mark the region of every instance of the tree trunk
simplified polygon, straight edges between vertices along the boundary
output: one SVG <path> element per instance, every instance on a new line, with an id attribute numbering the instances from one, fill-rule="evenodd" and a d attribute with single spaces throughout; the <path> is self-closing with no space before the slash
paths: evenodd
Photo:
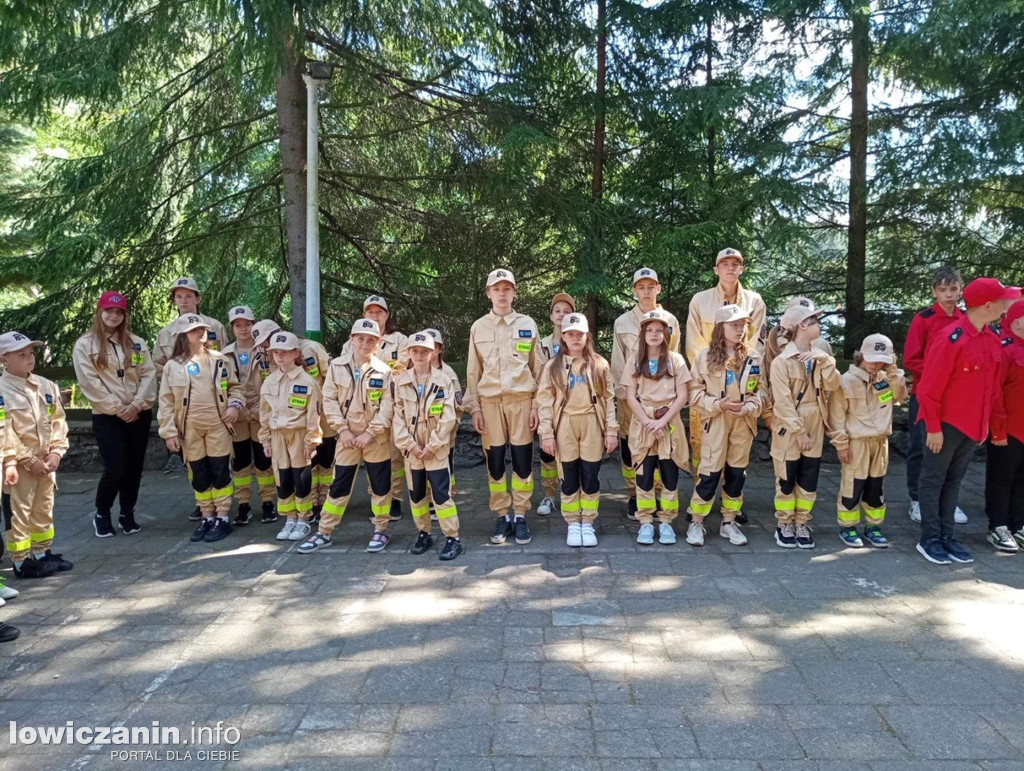
<path id="1" fill-rule="evenodd" d="M 707 145 L 707 178 L 709 190 L 713 189 L 715 185 L 716 137 L 715 129 L 713 124 L 709 124 L 706 131 Z M 713 79 L 713 9 L 707 21 L 706 32 L 706 87 L 709 92 L 708 97 L 712 98 L 710 91 Z"/>
<path id="2" fill-rule="evenodd" d="M 594 162 L 592 184 L 592 217 L 588 264 L 584 268 L 594 276 L 602 271 L 602 240 L 601 205 L 603 197 L 603 182 L 605 155 L 606 121 L 607 33 L 607 0 L 597 0 L 597 38 L 596 53 L 597 59 L 594 146 Z M 598 330 L 599 296 L 595 291 L 588 291 L 586 298 L 586 313 L 591 330 Z"/>
<path id="3" fill-rule="evenodd" d="M 870 48 L 870 6 L 857 4 L 851 7 L 852 23 L 851 49 L 852 53 L 851 89 L 852 103 L 850 138 L 850 160 L 848 262 L 846 289 L 846 333 L 843 352 L 850 358 L 866 331 L 865 308 L 866 276 L 867 194 L 868 89 Z"/>
<path id="4" fill-rule="evenodd" d="M 287 63 L 285 71 L 278 77 L 276 85 L 279 132 L 279 148 L 284 194 L 285 221 L 287 234 L 287 258 L 292 314 L 292 329 L 301 336 L 305 332 L 306 290 L 305 283 L 306 241 L 306 91 L 302 76 L 301 58 L 295 55 L 292 40 L 285 42 Z"/>

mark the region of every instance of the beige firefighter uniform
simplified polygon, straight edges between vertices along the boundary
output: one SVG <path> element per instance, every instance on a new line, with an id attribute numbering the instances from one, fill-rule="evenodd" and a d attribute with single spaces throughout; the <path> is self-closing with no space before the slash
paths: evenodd
<path id="1" fill-rule="evenodd" d="M 153 349 L 153 361 L 157 368 L 158 376 L 162 374 L 164 365 L 170 360 L 174 347 L 176 334 L 173 330 L 176 320 L 164 327 L 159 331 L 156 344 Z M 213 318 L 200 313 L 196 313 L 203 321 L 208 328 L 207 338 L 213 350 L 218 351 L 226 345 L 228 339 L 225 328 L 221 322 Z"/>
<path id="2" fill-rule="evenodd" d="M 286 373 L 278 369 L 268 377 L 261 387 L 259 440 L 265 450 L 269 448 L 278 494 L 277 510 L 280 514 L 305 521 L 309 519 L 313 506 L 311 465 L 309 454 L 321 443 L 321 392 L 317 381 L 299 366 Z"/>
<path id="3" fill-rule="evenodd" d="M 392 369 L 375 355 L 360 367 L 349 354 L 343 354 L 330 362 L 323 392 L 323 410 L 331 427 L 339 436 L 334 464 L 335 474 L 320 520 L 319 531 L 329 536 L 341 520 L 349 503 L 356 473 L 361 463 L 365 466 L 371 489 L 371 507 L 375 531 L 386 531 L 390 521 L 391 501 L 391 455 L 390 438 L 394 407 L 392 392 Z M 346 430 L 357 436 L 368 432 L 373 440 L 363 449 L 343 446 L 340 437 Z"/>
<path id="4" fill-rule="evenodd" d="M 108 347 L 108 365 L 102 369 L 96 367 L 96 359 L 99 352 L 99 341 L 91 332 L 77 339 L 73 349 L 73 362 L 80 391 L 89 400 L 93 413 L 105 415 L 115 415 L 127 405 L 133 406 L 140 412 L 151 409 L 157 400 L 157 378 L 155 366 L 145 341 L 140 337 L 131 334 L 132 351 L 125 352 L 115 337 L 109 337 L 105 342 Z"/>
<path id="5" fill-rule="evenodd" d="M 7 423 L 9 450 L 19 471 L 19 482 L 4 491 L 10 495 L 11 524 L 6 534 L 7 547 L 14 562 L 18 563 L 31 556 L 41 556 L 52 546 L 55 535 L 53 512 L 56 484 L 56 473 L 32 474 L 28 467 L 35 458 L 43 461 L 51 453 L 63 457 L 69 447 L 66 421 L 58 386 L 50 380 L 31 374 L 24 378 L 5 372 L 0 378 L 0 419 Z"/>
<path id="6" fill-rule="evenodd" d="M 559 474 L 556 460 L 554 456 L 548 456 L 541 448 L 540 453 L 541 478 L 545 496 L 553 499 L 557 497 L 559 485 Z M 542 361 L 545 363 L 557 355 L 561 348 L 561 340 L 553 334 L 540 339 L 540 349 Z"/>
<path id="7" fill-rule="evenodd" d="M 679 514 L 678 488 L 678 470 L 689 470 L 689 445 L 680 410 L 672 418 L 663 436 L 659 438 L 650 433 L 637 416 L 632 414 L 628 434 L 628 443 L 634 469 L 639 471 L 636 490 L 638 520 L 643 524 L 652 524 L 656 506 L 654 471 L 659 470 L 664 489 L 661 494 L 660 522 L 672 522 Z M 691 375 L 682 354 L 671 352 L 669 358 L 669 374 L 657 380 L 645 376 L 635 377 L 636 358 L 634 353 L 627 359 L 619 384 L 627 389 L 631 386 L 636 387 L 636 399 L 644 409 L 646 417 L 653 418 L 658 410 L 671 406 L 680 394 L 688 394 Z"/>
<path id="8" fill-rule="evenodd" d="M 485 428 L 482 440 L 488 467 L 491 510 L 507 516 L 510 505 L 516 514 L 525 514 L 530 508 L 534 485 L 532 456 L 534 433 L 530 427 L 530 415 L 535 406 L 535 395 L 542 365 L 537 326 L 529 316 L 512 311 L 501 317 L 491 312 L 476 321 L 471 328 L 467 364 L 467 379 L 464 407 L 471 414 L 482 412 Z M 507 445 L 511 447 L 512 464 L 511 495 L 506 484 L 505 454 Z"/>
<path id="9" fill-rule="evenodd" d="M 840 487 L 837 506 L 837 521 L 842 528 L 860 525 L 862 507 L 866 524 L 881 525 L 886 513 L 883 486 L 889 459 L 889 437 L 892 432 L 893 407 L 907 400 L 907 389 L 904 371 L 891 365 L 872 376 L 860 367 L 853 365 L 841 377 L 841 387 L 829 397 L 829 437 L 838 451 L 849 449 L 853 456 L 851 462 L 842 464 Z"/>
<path id="10" fill-rule="evenodd" d="M 321 423 L 322 441 L 312 463 L 312 484 L 314 505 L 321 507 L 326 500 L 334 476 L 333 461 L 336 450 L 336 434 L 327 421 L 325 416 L 321 414 Z M 299 339 L 304 371 L 315 380 L 322 391 L 330 361 L 330 357 L 324 346 L 316 341 L 305 339 Z"/>
<path id="11" fill-rule="evenodd" d="M 773 404 L 772 441 L 771 452 L 775 468 L 776 484 L 775 505 L 778 522 L 804 524 L 811 521 L 816 494 L 828 409 L 828 394 L 840 387 L 840 377 L 833 358 L 828 356 L 805 364 L 799 361 L 800 350 L 791 340 L 771 363 L 770 387 Z M 797 437 L 806 433 L 811 439 L 811 448 L 803 453 L 799 448 Z"/>
<path id="12" fill-rule="evenodd" d="M 615 393 L 619 431 L 622 472 L 628 495 L 633 498 L 636 494 L 636 471 L 630 452 L 628 441 L 628 433 L 631 423 L 631 411 L 626 399 L 626 391 L 622 383 L 623 374 L 627 360 L 637 353 L 640 330 L 640 322 L 644 313 L 637 304 L 633 309 L 619 316 L 614 323 L 612 354 L 610 364 L 611 379 L 615 386 Z M 672 352 L 680 353 L 681 329 L 679 323 L 675 316 L 658 304 L 655 308 L 667 314 L 669 325 L 668 344 Z"/>
<path id="13" fill-rule="evenodd" d="M 543 368 L 537 394 L 540 419 L 539 433 L 542 441 L 554 439 L 556 446 L 557 473 L 562 489 L 560 508 L 567 523 L 594 523 L 599 513 L 599 469 L 604 456 L 604 441 L 606 436 L 617 437 L 618 429 L 615 413 L 615 400 L 607 361 L 598 355 L 589 367 L 585 360 L 566 355 L 563 359 L 564 367 L 554 372 L 555 361 L 548 362 Z M 556 377 L 561 383 L 560 391 L 553 383 Z"/>
<path id="14" fill-rule="evenodd" d="M 705 349 L 698 355 L 690 388 L 691 416 L 696 408 L 704 417 L 702 428 L 691 423 L 691 431 L 701 430 L 703 434 L 700 452 L 699 473 L 688 509 L 689 513 L 702 519 L 711 512 L 717 493 L 719 482 L 722 482 L 722 513 L 724 521 L 733 521 L 741 513 L 743 502 L 743 488 L 752 444 L 757 432 L 757 421 L 767 402 L 767 384 L 760 353 L 754 352 L 745 358 L 738 369 L 727 368 L 711 370 L 708 363 L 709 350 Z M 724 411 L 721 404 L 727 402 L 744 404 L 743 415 Z"/>
<path id="15" fill-rule="evenodd" d="M 260 417 L 259 413 L 260 391 L 263 381 L 258 363 L 263 352 L 255 346 L 247 350 L 239 348 L 237 342 L 224 347 L 223 353 L 234 363 L 237 376 L 243 388 L 245 407 L 234 425 L 232 471 L 235 496 L 240 504 L 252 504 L 252 483 L 256 481 L 261 502 L 273 502 L 276 497 L 275 477 L 270 459 L 265 456 L 259 439 Z M 268 377 L 271 371 L 268 367 L 265 371 Z"/>
<path id="16" fill-rule="evenodd" d="M 239 382 L 232 361 L 217 351 L 205 351 L 184 361 L 172 359 L 164 365 L 160 387 L 158 417 L 160 437 L 164 439 L 177 438 L 180 442 L 184 460 L 189 470 L 197 504 L 204 518 L 215 516 L 227 517 L 231 508 L 233 489 L 230 471 L 233 430 L 223 423 L 224 412 L 233 405 L 241 413 L 245 408 L 244 390 Z"/>
<path id="17" fill-rule="evenodd" d="M 432 367 L 425 381 L 420 382 L 411 368 L 394 376 L 394 417 L 392 425 L 392 435 L 395 443 L 403 455 L 412 513 L 417 528 L 423 532 L 430 532 L 431 526 L 428 488 L 442 532 L 447 536 L 458 537 L 459 523 L 456 506 L 451 497 L 451 480 L 449 455 L 454 427 L 457 421 L 455 396 L 457 385 L 442 369 Z M 423 448 L 431 455 L 426 459 L 420 460 L 410 453 L 418 446 Z"/>

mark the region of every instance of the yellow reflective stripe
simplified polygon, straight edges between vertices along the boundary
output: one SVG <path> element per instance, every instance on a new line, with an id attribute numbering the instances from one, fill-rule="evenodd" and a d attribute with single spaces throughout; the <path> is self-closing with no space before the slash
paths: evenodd
<path id="1" fill-rule="evenodd" d="M 289 513 L 297 510 L 296 504 L 294 500 L 287 501 L 279 501 L 277 507 L 279 513 Z"/>
<path id="2" fill-rule="evenodd" d="M 333 475 L 314 475 L 313 479 L 315 484 L 322 485 L 329 485 L 333 483 Z"/>
<path id="3" fill-rule="evenodd" d="M 213 499 L 213 491 L 209 491 L 201 492 L 197 491 L 195 494 L 195 499 L 198 501 L 205 501 Z"/>
<path id="4" fill-rule="evenodd" d="M 637 475 L 636 470 L 630 467 L 623 467 L 622 474 L 625 479 L 635 479 Z"/>
<path id="5" fill-rule="evenodd" d="M 256 476 L 257 482 L 260 486 L 275 485 L 275 479 L 273 474 L 263 476 Z"/>
<path id="6" fill-rule="evenodd" d="M 668 511 L 677 511 L 679 508 L 679 500 L 663 500 L 661 501 L 662 509 Z"/>
<path id="7" fill-rule="evenodd" d="M 840 524 L 859 524 L 861 517 L 859 511 L 843 511 L 841 510 L 837 512 L 837 519 Z"/>
<path id="8" fill-rule="evenodd" d="M 390 504 L 386 505 L 375 505 L 371 504 L 372 513 L 376 516 L 380 517 L 389 516 L 391 509 Z"/>
<path id="9" fill-rule="evenodd" d="M 637 498 L 638 509 L 645 510 L 652 510 L 652 511 L 656 509 L 656 504 L 655 500 L 651 499 L 650 500 Z"/>
<path id="10" fill-rule="evenodd" d="M 534 487 L 532 478 L 525 481 L 519 479 L 513 475 L 511 484 L 513 490 L 529 492 L 533 491 Z"/>
<path id="11" fill-rule="evenodd" d="M 54 538 L 55 534 L 54 526 L 52 525 L 40 532 L 32 533 L 30 537 L 31 542 L 38 542 L 47 540 L 51 540 Z"/>
<path id="12" fill-rule="evenodd" d="M 405 475 L 404 470 L 399 470 L 397 471 L 393 471 L 391 475 L 392 479 L 404 479 Z"/>
<path id="13" fill-rule="evenodd" d="M 884 518 L 886 514 L 886 507 L 883 507 L 875 509 L 869 508 L 865 506 L 864 511 L 866 515 L 873 518 L 880 519 Z"/>
<path id="14" fill-rule="evenodd" d="M 231 497 L 234 491 L 234 486 L 227 486 L 229 487 L 219 488 L 215 489 L 210 492 L 211 498 L 222 497 Z"/>
<path id="15" fill-rule="evenodd" d="M 239 476 L 234 476 L 233 479 L 235 485 L 239 487 L 243 487 L 251 485 L 253 481 L 253 477 L 250 473 L 249 475 Z"/>
<path id="16" fill-rule="evenodd" d="M 506 491 L 506 485 L 504 480 L 498 481 L 490 481 L 490 479 L 488 484 L 490 492 L 495 493 L 501 493 Z"/>
<path id="17" fill-rule="evenodd" d="M 592 511 L 597 511 L 599 507 L 599 500 L 581 499 L 580 503 L 583 510 Z"/>
<path id="18" fill-rule="evenodd" d="M 457 515 L 457 510 L 456 505 L 454 503 L 444 506 L 436 507 L 436 512 L 438 519 L 446 519 Z"/>
<path id="19" fill-rule="evenodd" d="M 811 500 L 797 498 L 795 502 L 795 507 L 803 511 L 808 511 L 812 509 L 815 505 L 815 501 Z"/>
<path id="20" fill-rule="evenodd" d="M 692 502 L 688 505 L 693 513 L 700 516 L 707 516 L 712 510 L 713 503 L 696 503 Z"/>
<path id="21" fill-rule="evenodd" d="M 548 468 L 542 467 L 541 472 L 541 477 L 544 479 L 550 479 L 557 478 L 557 468 Z"/>
<path id="22" fill-rule="evenodd" d="M 778 511 L 794 511 L 796 507 L 796 502 L 793 500 L 782 500 L 776 499 L 775 506 Z"/>
<path id="23" fill-rule="evenodd" d="M 581 507 L 581 503 L 579 500 L 575 501 L 567 501 L 563 500 L 561 503 L 561 508 L 563 512 L 575 513 L 579 511 Z"/>
<path id="24" fill-rule="evenodd" d="M 742 499 L 731 499 L 722 497 L 722 507 L 729 511 L 741 511 L 743 503 Z"/>
<path id="25" fill-rule="evenodd" d="M 305 501 L 296 501 L 296 510 L 301 513 L 310 512 L 313 508 L 313 500 L 307 500 Z"/>
<path id="26" fill-rule="evenodd" d="M 429 515 L 429 504 L 425 504 L 420 506 L 412 506 L 411 509 L 412 516 L 416 517 L 420 517 Z"/>
<path id="27" fill-rule="evenodd" d="M 343 516 L 346 510 L 346 506 L 336 504 L 328 500 L 323 504 L 323 513 L 328 514 L 335 515 L 339 517 Z"/>
<path id="28" fill-rule="evenodd" d="M 7 547 L 10 552 L 20 552 L 29 550 L 31 547 L 31 538 L 19 541 L 12 541 L 8 542 Z"/>

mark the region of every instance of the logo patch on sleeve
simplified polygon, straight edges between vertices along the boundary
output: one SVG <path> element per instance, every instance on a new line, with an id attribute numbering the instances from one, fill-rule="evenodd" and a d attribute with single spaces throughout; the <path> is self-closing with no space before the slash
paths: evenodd
<path id="1" fill-rule="evenodd" d="M 316 361 L 314 357 L 309 357 L 305 359 L 305 364 L 306 366 L 310 366 L 315 365 Z"/>
<path id="2" fill-rule="evenodd" d="M 369 388 L 383 388 L 384 382 L 382 378 L 369 378 Z"/>
<path id="3" fill-rule="evenodd" d="M 518 330 L 518 336 L 521 338 L 532 338 L 533 336 L 532 330 L 526 329 Z"/>
<path id="4" fill-rule="evenodd" d="M 141 351 L 142 349 L 142 344 L 140 343 L 135 343 L 134 342 L 133 347 L 136 351 Z"/>
<path id="5" fill-rule="evenodd" d="M 309 390 L 307 386 L 295 385 L 293 388 L 293 393 L 304 394 L 308 394 Z"/>

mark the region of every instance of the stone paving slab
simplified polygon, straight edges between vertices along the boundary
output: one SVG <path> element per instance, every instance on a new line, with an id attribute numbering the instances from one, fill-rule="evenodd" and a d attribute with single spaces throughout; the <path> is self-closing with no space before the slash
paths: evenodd
<path id="1" fill-rule="evenodd" d="M 23 594 L 0 610 L 0 618 L 22 627 L 19 640 L 0 646 L 0 769 L 159 768 L 177 751 L 176 768 L 489 769 L 760 771 L 1006 771 L 1024 766 L 1024 556 L 997 554 L 983 541 L 982 465 L 972 466 L 961 501 L 972 520 L 962 531 L 976 564 L 944 567 L 928 564 L 914 552 L 916 528 L 907 518 L 902 465 L 896 462 L 889 477 L 891 550 L 849 550 L 839 542 L 833 517 L 838 468 L 823 468 L 814 551 L 783 552 L 773 544 L 771 469 L 761 463 L 750 470 L 747 493 L 749 547 L 736 547 L 719 538 L 714 515 L 704 548 L 635 544 L 636 525 L 622 517 L 625 496 L 616 468 L 606 463 L 598 548 L 568 550 L 560 517 L 532 518 L 533 543 L 492 547 L 483 468 L 460 469 L 457 500 L 467 552 L 452 564 L 408 553 L 416 534 L 409 517 L 393 526 L 394 541 L 383 555 L 366 554 L 368 503 L 361 488 L 331 547 L 308 557 L 273 539 L 279 526 L 252 524 L 216 545 L 188 542 L 190 497 L 184 475 L 148 472 L 143 483 L 139 536 L 95 539 L 89 523 L 95 476 L 64 474 L 57 502 L 58 545 L 76 569 L 43 581 L 14 582 L 7 560 L 0 571 Z M 11 744 L 5 726 L 60 727 L 71 719 L 77 726 L 176 727 L 187 740 L 191 727 L 234 726 L 240 736 L 234 745 L 205 736 L 199 745 L 129 746 Z M 159 753 L 134 760 L 110 759 L 111 748 Z M 200 759 L 199 751 L 236 751 L 233 759 Z"/>

